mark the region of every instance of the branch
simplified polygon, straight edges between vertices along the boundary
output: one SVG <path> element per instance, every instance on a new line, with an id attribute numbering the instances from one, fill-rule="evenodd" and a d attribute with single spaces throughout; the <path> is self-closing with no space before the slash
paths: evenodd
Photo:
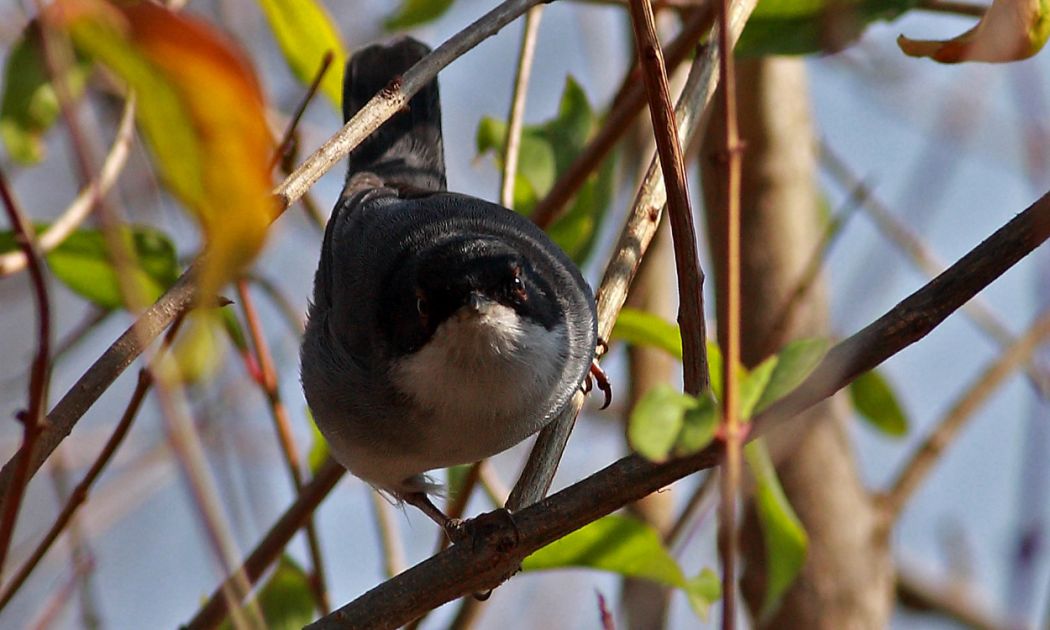
<path id="1" fill-rule="evenodd" d="M 18 415 L 23 427 L 23 439 L 19 452 L 31 452 L 44 427 L 44 410 L 47 404 L 51 334 L 51 311 L 42 255 L 37 244 L 32 226 L 16 200 L 4 174 L 0 171 L 0 196 L 15 234 L 15 241 L 27 260 L 37 309 L 37 350 L 31 368 L 27 396 L 27 408 Z M 31 475 L 31 464 L 28 457 L 16 456 L 11 485 L 7 490 L 0 520 L 0 575 L 12 540 L 22 498 Z"/>
<path id="2" fill-rule="evenodd" d="M 151 374 L 148 370 L 141 370 L 135 388 L 118 423 L 99 454 L 81 481 L 70 494 L 62 510 L 45 536 L 11 579 L 5 584 L 0 592 L 0 611 L 4 608 L 23 584 L 78 510 L 87 500 L 91 487 L 107 466 L 124 440 L 153 382 Z M 170 327 L 160 350 L 163 354 L 171 344 L 183 318 L 178 318 Z"/>
<path id="3" fill-rule="evenodd" d="M 683 338 L 685 391 L 697 396 L 709 388 L 702 289 L 704 277 L 699 265 L 695 226 L 689 201 L 684 166 L 662 53 L 657 37 L 653 12 L 648 0 L 632 0 L 630 7 L 635 36 L 664 182 L 667 189 L 668 214 L 673 238 L 680 300 L 678 319 Z"/>
<path id="4" fill-rule="evenodd" d="M 548 193 L 536 206 L 531 217 L 536 224 L 543 228 L 547 228 L 562 215 L 568 203 L 591 174 L 606 158 L 614 146 L 646 104 L 645 89 L 640 80 L 640 70 L 636 67 L 628 77 L 623 88 L 613 100 L 613 107 L 606 117 L 603 126 L 571 164 L 562 174 Z M 666 65 L 673 68 L 678 66 L 694 48 L 701 35 L 711 27 L 714 17 L 709 2 L 693 12 L 674 41 L 667 46 L 665 51 Z"/>
<path id="5" fill-rule="evenodd" d="M 505 554 L 488 545 L 456 545 L 384 583 L 309 627 L 314 628 L 393 628 L 410 621 L 418 615 L 462 595 L 495 587 L 530 553 L 615 510 L 696 471 L 720 464 L 723 450 L 717 443 L 692 456 L 656 465 L 632 454 L 591 476 L 514 515 L 518 544 Z M 835 346 L 801 386 L 753 418 L 750 440 L 845 387 L 856 376 L 871 369 L 929 333 L 955 310 L 1050 237 L 1050 192 L 937 277 L 867 327 Z"/>
<path id="6" fill-rule="evenodd" d="M 59 245 L 82 224 L 99 200 L 107 194 L 117 180 L 127 162 L 131 144 L 134 135 L 135 99 L 132 92 L 126 101 L 113 143 L 96 178 L 78 194 L 74 200 L 50 226 L 39 235 L 37 242 L 42 253 L 48 253 Z M 0 277 L 10 275 L 25 268 L 28 260 L 23 251 L 17 251 L 0 255 Z"/>
<path id="7" fill-rule="evenodd" d="M 627 292 L 648 247 L 659 225 L 667 196 L 658 162 L 654 155 L 636 196 L 612 258 L 596 294 L 599 339 L 609 339 L 616 319 L 627 297 Z M 582 408 L 584 396 L 578 393 L 560 417 L 541 431 L 524 470 L 512 493 L 507 506 L 512 510 L 539 501 L 548 491 L 575 419 Z M 684 137 L 686 146 L 690 144 L 700 125 L 701 115 L 712 99 L 717 83 L 717 49 L 707 46 L 698 54 L 692 65 L 675 112 L 679 135 Z M 755 0 L 740 0 L 733 5 L 732 28 L 733 42 L 737 39 L 755 4 Z"/>
<path id="8" fill-rule="evenodd" d="M 281 212 L 298 199 L 326 172 L 332 168 L 350 151 L 382 123 L 402 108 L 408 100 L 443 68 L 541 0 L 507 0 L 443 44 L 407 71 L 401 80 L 378 94 L 352 119 L 275 189 Z M 46 426 L 28 457 L 30 478 L 64 438 L 68 435 L 83 414 L 113 382 L 174 319 L 193 305 L 198 297 L 194 276 L 200 262 L 200 257 L 170 289 L 139 317 L 133 325 L 118 338 L 73 386 L 48 416 Z M 0 503 L 7 504 L 16 463 L 25 456 L 21 448 L 0 472 Z"/>
<path id="9" fill-rule="evenodd" d="M 1034 324 L 990 365 L 951 408 L 905 465 L 882 500 L 887 522 L 892 523 L 897 519 L 904 505 L 956 436 L 965 423 L 1014 371 L 1026 363 L 1050 334 L 1050 309 L 1040 316 Z"/>
<path id="10" fill-rule="evenodd" d="M 524 24 L 511 106 L 509 114 L 505 142 L 505 153 L 500 196 L 500 204 L 508 208 L 513 208 L 514 193 L 527 92 L 532 67 L 539 24 L 542 16 L 543 5 L 537 5 L 527 12 Z"/>
<path id="11" fill-rule="evenodd" d="M 293 503 L 271 528 L 253 551 L 246 559 L 237 573 L 245 575 L 249 582 L 254 583 L 281 553 L 293 536 L 308 520 L 322 501 L 346 472 L 344 468 L 329 457 L 321 466 L 313 479 L 308 482 Z M 185 626 L 186 630 L 196 630 L 204 628 L 215 628 L 221 623 L 227 611 L 226 601 L 222 594 L 232 580 L 226 580 L 212 595 L 191 621 Z"/>

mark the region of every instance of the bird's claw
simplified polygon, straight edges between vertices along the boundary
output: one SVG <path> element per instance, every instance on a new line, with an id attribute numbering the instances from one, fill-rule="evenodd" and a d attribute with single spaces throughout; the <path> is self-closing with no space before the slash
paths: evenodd
<path id="1" fill-rule="evenodd" d="M 601 409 L 606 409 L 611 404 L 612 398 L 612 391 L 611 384 L 607 375 L 595 359 L 592 362 L 588 373 L 584 382 L 584 393 L 590 393 L 596 383 L 598 388 L 604 393 L 604 401 Z"/>

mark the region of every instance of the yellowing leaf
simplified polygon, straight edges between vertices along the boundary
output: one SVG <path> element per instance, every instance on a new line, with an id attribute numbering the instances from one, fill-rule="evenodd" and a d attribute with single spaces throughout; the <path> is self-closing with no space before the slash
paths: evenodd
<path id="1" fill-rule="evenodd" d="M 49 7 L 47 17 L 51 23 L 69 30 L 76 45 L 124 79 L 139 95 L 138 119 L 167 188 L 200 220 L 205 238 L 207 257 L 200 276 L 201 293 L 209 300 L 227 280 L 237 276 L 259 251 L 274 213 L 269 164 L 273 145 L 265 117 L 262 93 L 250 64 L 224 34 L 203 22 L 151 3 L 115 6 L 100 0 L 59 0 Z"/>
<path id="2" fill-rule="evenodd" d="M 942 63 L 955 63 L 967 61 L 1006 62 L 1028 58 L 1039 52 L 1050 36 L 1050 4 L 1042 0 L 994 0 L 984 16 L 975 27 L 952 39 L 946 40 L 913 40 L 902 35 L 897 38 L 898 45 L 905 54 L 915 57 L 929 57 Z"/>
<path id="3" fill-rule="evenodd" d="M 324 7 L 314 0 L 259 0 L 284 56 L 294 75 L 304 84 L 309 85 L 319 69 L 326 53 L 331 52 L 333 56 L 332 65 L 321 80 L 320 89 L 338 110 L 341 106 L 342 94 L 342 72 L 346 59 L 346 53 L 337 31 Z"/>

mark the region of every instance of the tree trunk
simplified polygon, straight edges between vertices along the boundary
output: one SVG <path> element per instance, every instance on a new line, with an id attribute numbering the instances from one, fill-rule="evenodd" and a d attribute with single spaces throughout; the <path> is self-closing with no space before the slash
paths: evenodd
<path id="1" fill-rule="evenodd" d="M 798 59 L 772 58 L 737 62 L 739 123 L 744 146 L 741 211 L 742 362 L 752 367 L 793 338 L 829 336 L 825 289 L 819 275 L 791 305 L 791 299 L 820 245 L 823 224 L 816 190 L 815 147 L 810 120 L 804 61 Z M 849 412 L 845 399 L 837 397 L 811 410 L 802 424 L 793 423 L 790 431 L 767 436 L 785 492 L 808 533 L 810 544 L 805 566 L 772 618 L 756 621 L 756 627 L 820 629 L 886 628 L 892 608 L 893 572 L 886 536 L 879 528 L 875 506 L 859 479 L 845 427 Z M 723 114 L 715 110 L 701 151 L 702 173 L 719 308 L 724 304 L 724 189 L 725 175 Z M 747 500 L 740 538 L 745 569 L 741 587 L 749 608 L 756 619 L 761 606 L 765 579 L 763 541 L 753 508 Z"/>

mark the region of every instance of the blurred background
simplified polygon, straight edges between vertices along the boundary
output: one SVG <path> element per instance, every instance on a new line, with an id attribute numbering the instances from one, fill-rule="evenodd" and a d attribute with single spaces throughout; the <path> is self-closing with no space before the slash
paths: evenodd
<path id="1" fill-rule="evenodd" d="M 891 220 L 902 225 L 931 256 L 950 265 L 1048 189 L 1046 55 L 1007 64 L 943 65 L 902 55 L 896 37 L 950 38 L 974 25 L 976 17 L 913 8 L 891 22 L 875 21 L 841 50 L 806 53 L 790 72 L 802 85 L 792 94 L 768 94 L 770 111 L 809 112 L 811 132 L 785 140 L 815 156 L 809 178 L 822 220 L 842 220 L 831 238 L 811 234 L 796 244 L 803 260 L 823 247 L 822 275 L 828 315 L 823 337 L 844 338 L 862 328 L 929 280 L 884 226 Z M 904 507 L 889 536 L 888 551 L 900 579 L 969 605 L 999 627 L 1034 628 L 1050 624 L 1050 410 L 1026 375 L 1016 371 L 982 403 Z M 171 453 L 157 401 L 150 396 L 125 442 L 76 519 L 0 616 L 0 627 L 119 628 L 171 627 L 188 621 L 222 578 L 195 503 Z M 274 432 L 268 403 L 235 349 L 229 347 L 214 376 L 188 386 L 190 406 L 233 538 L 242 554 L 251 549 L 295 496 Z M 1004 349 L 961 311 L 920 342 L 889 360 L 881 369 L 908 422 L 904 430 L 881 430 L 845 406 L 841 420 L 846 440 L 838 446 L 867 491 L 884 491 L 921 443 Z M 596 115 L 606 112 L 633 60 L 629 14 L 618 2 L 562 2 L 544 7 L 525 116 L 527 126 L 555 119 L 568 76 L 577 81 Z M 297 325 L 306 309 L 322 233 L 297 206 L 276 222 L 251 273 L 251 285 L 299 452 L 305 456 L 315 439 L 299 386 Z M 449 188 L 493 200 L 499 196 L 499 165 L 492 152 L 479 152 L 477 138 L 481 118 L 507 119 L 522 31 L 519 19 L 440 73 Z M 479 611 L 479 628 L 600 628 L 598 592 L 621 627 L 647 627 L 635 619 L 620 576 L 591 570 L 570 569 L 520 574 L 498 589 Z M 22 564 L 107 439 L 136 384 L 134 365 L 105 393 L 29 486 L 4 573 Z M 385 579 L 372 489 L 347 475 L 322 505 L 315 520 L 332 604 L 344 604 Z M 305 90 L 290 72 L 259 4 L 251 0 L 192 0 L 185 9 L 219 25 L 248 52 L 276 121 L 286 122 Z M 11 419 L 24 405 L 35 313 L 27 274 L 0 277 L 0 454 L 6 462 L 21 444 L 21 427 Z M 553 489 L 568 485 L 625 455 L 624 423 L 631 406 L 631 365 L 626 347 L 616 343 L 603 363 L 616 389 L 614 405 L 601 412 L 591 399 L 569 443 Z M 54 366 L 50 401 L 58 399 L 134 318 L 122 309 L 106 314 L 56 280 L 50 282 L 56 340 L 75 339 Z M 135 139 L 129 163 L 110 197 L 132 222 L 154 226 L 174 241 L 180 261 L 188 261 L 199 246 L 198 227 L 160 187 L 141 139 Z M 0 163 L 28 214 L 37 222 L 55 218 L 79 190 L 67 137 L 60 124 L 45 135 L 46 159 L 34 166 L 19 165 L 6 153 Z M 611 195 L 582 268 L 596 287 L 652 150 L 648 116 L 643 114 L 618 147 Z M 1050 302 L 1050 252 L 1044 246 L 989 287 L 979 298 L 1013 335 L 1020 336 Z M 399 9 L 393 1 L 326 2 L 348 52 L 391 34 L 384 24 Z M 713 503 L 704 503 L 673 550 L 687 576 L 718 565 Z M 686 154 L 704 269 L 710 334 L 714 332 L 716 281 L 698 169 L 712 158 L 698 142 Z M 438 536 L 435 526 L 415 511 L 388 507 L 409 567 L 431 555 Z M 449 38 L 496 3 L 460 0 L 437 17 L 407 30 L 433 46 Z M 916 608 L 920 597 L 899 584 L 888 624 L 897 628 L 960 628 L 949 613 Z M 340 127 L 341 115 L 318 96 L 297 129 L 300 161 Z M 109 98 L 93 98 L 78 108 L 99 160 L 111 140 L 121 108 Z M 36 8 L 34 3 L 0 0 L 0 59 L 5 59 Z M 681 592 L 669 592 L 666 627 L 683 628 L 717 624 L 717 610 L 700 622 Z M 690 477 L 659 495 L 656 520 L 672 520 L 701 481 Z M 488 473 L 506 487 L 513 485 L 531 441 L 494 458 Z M 326 216 L 342 185 L 342 167 L 330 171 L 310 192 Z M 455 602 L 429 615 L 423 627 L 446 627 L 459 609 Z M 674 320 L 676 297 L 665 295 L 641 306 Z M 668 8 L 657 15 L 666 40 L 679 30 L 677 11 Z M 300 534 L 288 549 L 292 559 L 309 567 L 309 554 Z M 492 508 L 484 494 L 476 493 L 465 512 L 472 515 Z M 673 364 L 659 368 L 679 387 L 680 369 Z M 827 468 L 826 485 L 845 483 L 835 466 Z M 746 162 L 759 145 L 744 132 Z M 656 273 L 672 279 L 666 255 Z"/>

